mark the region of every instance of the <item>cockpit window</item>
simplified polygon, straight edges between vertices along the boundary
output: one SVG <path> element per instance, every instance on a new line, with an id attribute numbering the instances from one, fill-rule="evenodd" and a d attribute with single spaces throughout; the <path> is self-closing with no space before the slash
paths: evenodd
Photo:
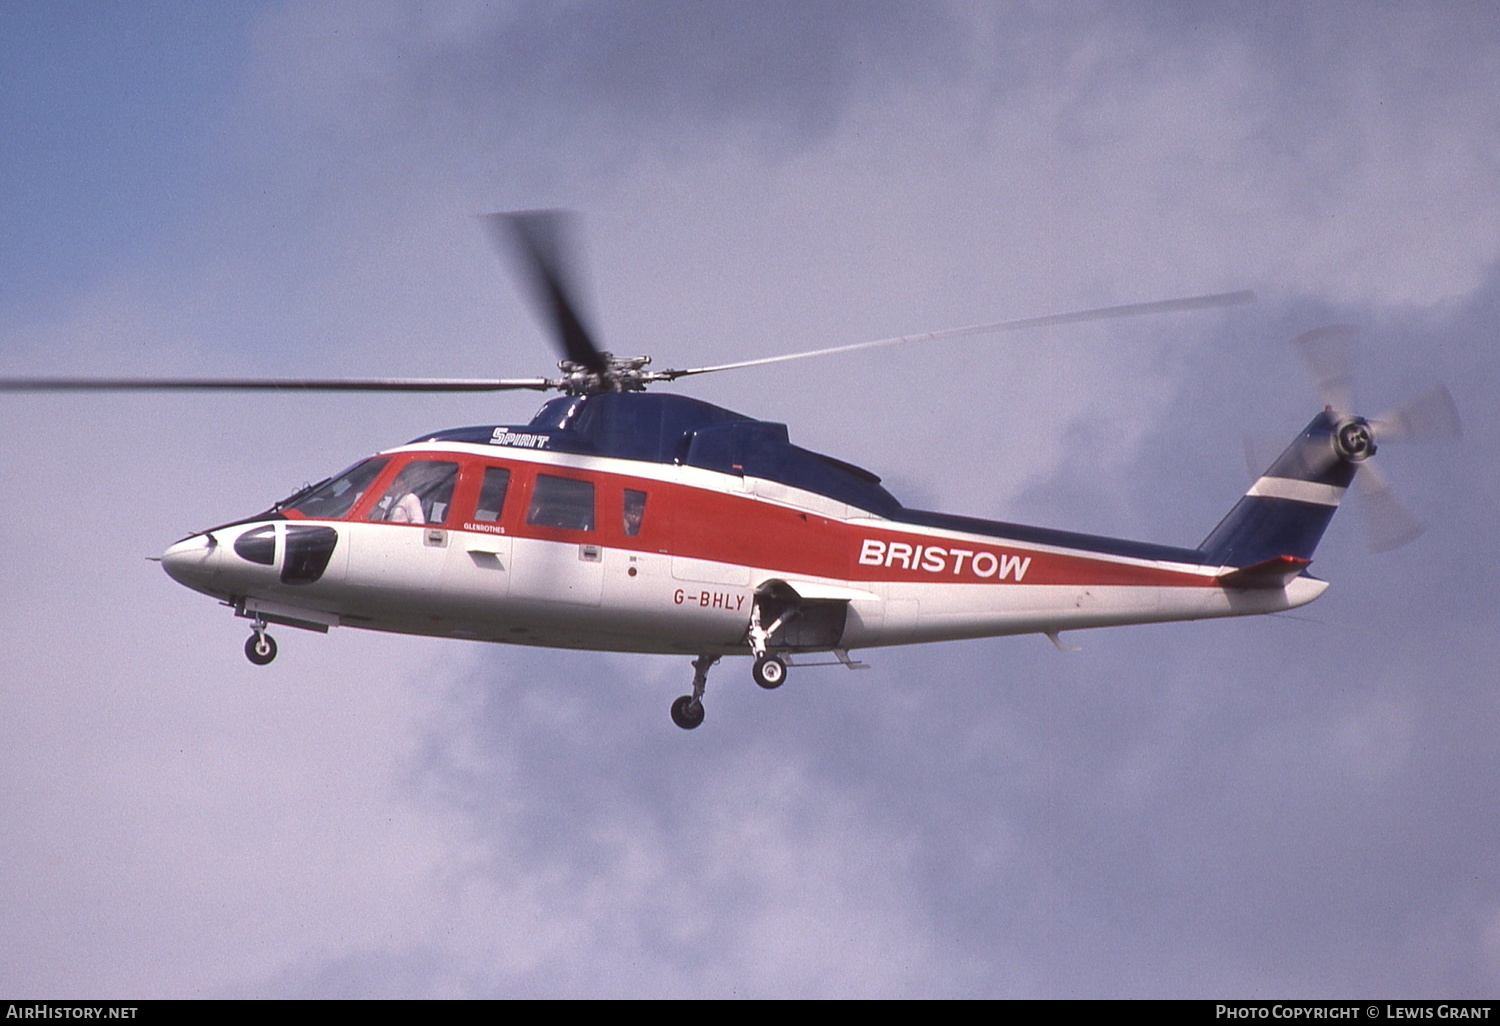
<path id="1" fill-rule="evenodd" d="M 431 460 L 414 460 L 405 465 L 368 515 L 369 520 L 397 523 L 440 524 L 446 519 L 457 475 L 458 464 L 454 462 Z"/>
<path id="2" fill-rule="evenodd" d="M 337 519 L 346 515 L 389 461 L 389 457 L 374 457 L 355 464 L 327 482 L 299 497 L 295 496 L 286 502 L 285 507 L 293 509 L 309 519 Z"/>
<path id="3" fill-rule="evenodd" d="M 275 561 L 275 526 L 269 524 L 247 531 L 235 540 L 233 547 L 235 552 L 247 561 L 267 566 L 273 565 Z"/>

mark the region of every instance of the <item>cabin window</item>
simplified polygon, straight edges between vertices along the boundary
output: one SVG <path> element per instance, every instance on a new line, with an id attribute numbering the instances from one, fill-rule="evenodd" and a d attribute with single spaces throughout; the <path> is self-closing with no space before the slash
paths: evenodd
<path id="1" fill-rule="evenodd" d="M 396 523 L 429 524 L 441 524 L 446 518 L 456 480 L 458 466 L 455 462 L 431 460 L 413 460 L 404 466 L 368 515 L 369 520 Z"/>
<path id="2" fill-rule="evenodd" d="M 589 531 L 594 530 L 594 484 L 589 481 L 544 474 L 537 474 L 526 519 L 528 525 Z"/>
<path id="3" fill-rule="evenodd" d="M 623 493 L 623 531 L 626 536 L 634 537 L 638 535 L 642 525 L 647 496 L 647 492 L 630 489 L 625 489 Z"/>
<path id="4" fill-rule="evenodd" d="M 474 518 L 478 522 L 496 523 L 500 520 L 510 476 L 509 468 L 490 466 L 485 468 Z"/>
<path id="5" fill-rule="evenodd" d="M 337 519 L 345 516 L 358 501 L 389 461 L 389 457 L 376 457 L 358 463 L 303 496 L 287 500 L 286 506 L 295 510 L 310 519 Z"/>

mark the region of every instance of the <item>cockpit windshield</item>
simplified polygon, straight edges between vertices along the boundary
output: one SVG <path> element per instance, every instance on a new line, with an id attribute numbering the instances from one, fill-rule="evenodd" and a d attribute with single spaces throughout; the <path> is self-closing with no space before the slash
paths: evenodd
<path id="1" fill-rule="evenodd" d="M 457 478 L 458 464 L 452 461 L 415 459 L 406 464 L 387 488 L 385 494 L 366 515 L 368 520 L 418 524 L 440 524 L 445 521 Z"/>
<path id="2" fill-rule="evenodd" d="M 292 498 L 282 504 L 282 508 L 292 510 L 309 519 L 337 519 L 346 515 L 389 461 L 389 457 L 373 457 L 357 463 L 325 483 Z"/>

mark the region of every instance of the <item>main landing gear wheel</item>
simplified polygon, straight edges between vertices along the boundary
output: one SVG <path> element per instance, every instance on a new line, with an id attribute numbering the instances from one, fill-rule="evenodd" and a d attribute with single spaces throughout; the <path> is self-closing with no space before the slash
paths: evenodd
<path id="1" fill-rule="evenodd" d="M 778 657 L 771 655 L 763 655 L 756 658 L 752 672 L 755 682 L 764 689 L 774 689 L 778 687 L 785 681 L 787 669 L 785 663 Z"/>
<path id="2" fill-rule="evenodd" d="M 247 657 L 251 663 L 260 666 L 266 665 L 273 661 L 277 653 L 277 645 L 273 638 L 262 630 L 254 633 L 247 639 L 244 650 Z"/>
<path id="3" fill-rule="evenodd" d="M 673 702 L 671 708 L 671 716 L 675 724 L 682 729 L 689 730 L 696 728 L 704 721 L 705 711 L 702 702 L 698 699 L 691 695 L 683 695 Z"/>

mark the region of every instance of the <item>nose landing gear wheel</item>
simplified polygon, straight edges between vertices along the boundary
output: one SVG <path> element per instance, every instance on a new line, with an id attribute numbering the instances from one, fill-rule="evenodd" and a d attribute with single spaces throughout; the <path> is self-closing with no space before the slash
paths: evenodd
<path id="1" fill-rule="evenodd" d="M 671 707 L 671 716 L 674 723 L 682 729 L 689 730 L 696 728 L 703 722 L 705 714 L 702 702 L 691 695 L 684 695 L 675 700 Z"/>
<path id="2" fill-rule="evenodd" d="M 273 661 L 277 653 L 277 644 L 269 634 L 262 632 L 255 632 L 247 640 L 245 646 L 245 653 L 250 662 L 259 666 L 266 665 Z"/>
<path id="3" fill-rule="evenodd" d="M 753 667 L 752 674 L 755 681 L 759 686 L 765 689 L 774 689 L 778 687 L 786 680 L 786 664 L 776 656 L 764 655 L 757 658 Z"/>

